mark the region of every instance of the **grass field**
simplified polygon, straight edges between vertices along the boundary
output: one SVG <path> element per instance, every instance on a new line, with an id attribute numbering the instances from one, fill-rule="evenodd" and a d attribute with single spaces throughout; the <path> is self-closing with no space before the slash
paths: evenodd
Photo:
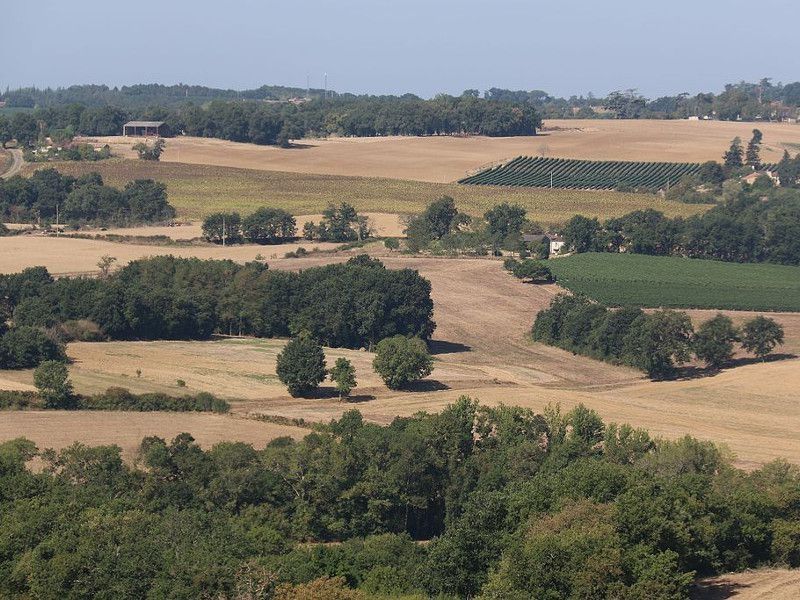
<path id="1" fill-rule="evenodd" d="M 800 594 L 800 569 L 769 569 L 765 568 L 701 579 L 696 585 L 691 595 L 691 600 L 796 600 Z"/>
<path id="2" fill-rule="evenodd" d="M 587 253 L 553 260 L 548 263 L 561 286 L 582 293 L 611 306 L 627 306 L 776 311 L 800 311 L 800 267 L 765 264 L 743 264 L 669 257 L 659 257 L 631 254 Z"/>
<path id="3" fill-rule="evenodd" d="M 503 201 L 518 203 L 527 208 L 529 217 L 544 224 L 562 223 L 577 213 L 604 218 L 618 216 L 634 210 L 650 207 L 658 209 L 670 216 L 687 216 L 704 211 L 707 207 L 667 201 L 653 195 L 627 194 L 608 191 L 516 190 L 390 179 L 305 174 L 134 160 L 113 159 L 94 163 L 63 162 L 50 164 L 65 173 L 76 175 L 98 170 L 108 184 L 120 186 L 136 178 L 152 178 L 167 183 L 170 201 L 184 218 L 198 219 L 218 210 L 237 210 L 246 215 L 262 205 L 283 208 L 294 214 L 320 213 L 330 202 L 348 201 L 361 211 L 402 214 L 420 212 L 426 204 L 442 195 L 449 195 L 455 198 L 460 209 L 474 215 L 482 215 L 486 210 Z M 27 165 L 27 173 L 38 167 Z"/>

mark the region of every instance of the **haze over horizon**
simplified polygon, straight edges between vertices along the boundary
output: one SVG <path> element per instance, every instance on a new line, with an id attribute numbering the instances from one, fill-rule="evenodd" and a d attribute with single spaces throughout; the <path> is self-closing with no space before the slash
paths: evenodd
<path id="1" fill-rule="evenodd" d="M 675 0 L 666 12 L 629 0 L 611 0 L 605 3 L 574 2 L 569 11 L 558 5 L 539 6 L 523 0 L 441 0 L 433 4 L 419 0 L 407 0 L 400 9 L 386 0 L 341 0 L 333 4 L 316 0 L 286 4 L 248 0 L 233 0 L 222 6 L 207 0 L 163 2 L 142 0 L 134 13 L 115 3 L 86 0 L 77 5 L 47 0 L 34 4 L 15 3 L 5 8 L 0 30 L 5 48 L 16 50 L 0 72 L 0 87 L 64 87 L 77 84 L 185 83 L 230 89 L 249 89 L 265 84 L 298 87 L 323 87 L 324 72 L 328 74 L 328 88 L 343 92 L 382 94 L 414 93 L 427 98 L 441 92 L 459 94 L 465 89 L 540 89 L 558 97 L 591 93 L 602 96 L 613 90 L 632 88 L 649 97 L 722 90 L 724 84 L 771 77 L 774 82 L 800 79 L 792 58 L 798 50 L 793 20 L 774 16 L 791 13 L 795 6 L 787 0 L 764 0 L 754 12 L 752 3 L 737 0 L 701 3 Z"/>

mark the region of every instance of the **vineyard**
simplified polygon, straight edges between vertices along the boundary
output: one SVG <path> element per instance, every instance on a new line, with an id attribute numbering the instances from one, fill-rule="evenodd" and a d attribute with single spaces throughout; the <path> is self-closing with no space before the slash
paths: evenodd
<path id="1" fill-rule="evenodd" d="M 654 190 L 663 189 L 678 182 L 682 177 L 696 173 L 701 166 L 697 163 L 641 162 L 617 161 L 600 161 L 520 156 L 500 166 L 493 167 L 459 181 L 460 184 L 573 189 L 593 189 L 606 190 L 622 188 L 627 189 Z"/>
<path id="2" fill-rule="evenodd" d="M 800 267 L 765 264 L 744 264 L 673 257 L 660 257 L 634 254 L 586 253 L 548 261 L 548 265 L 556 276 L 558 284 L 576 293 L 582 293 L 602 303 L 612 306 L 625 306 L 773 311 L 800 311 Z"/>

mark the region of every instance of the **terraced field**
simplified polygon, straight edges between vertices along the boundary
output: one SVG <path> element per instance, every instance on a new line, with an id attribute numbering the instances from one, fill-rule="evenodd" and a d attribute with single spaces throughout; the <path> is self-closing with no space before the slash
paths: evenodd
<path id="1" fill-rule="evenodd" d="M 767 311 L 800 311 L 800 267 L 766 264 L 743 264 L 672 257 L 660 257 L 630 254 L 588 253 L 552 260 L 548 263 L 559 284 L 575 292 L 583 293 L 603 303 L 613 306 L 669 307 L 674 308 L 706 308 Z"/>
<path id="2" fill-rule="evenodd" d="M 520 156 L 504 164 L 484 170 L 472 176 L 460 180 L 459 183 L 470 185 L 480 185 L 574 189 L 612 190 L 621 187 L 644 189 L 662 189 L 676 183 L 684 176 L 696 173 L 701 166 L 697 163 L 606 161 L 578 160 L 570 159 Z"/>

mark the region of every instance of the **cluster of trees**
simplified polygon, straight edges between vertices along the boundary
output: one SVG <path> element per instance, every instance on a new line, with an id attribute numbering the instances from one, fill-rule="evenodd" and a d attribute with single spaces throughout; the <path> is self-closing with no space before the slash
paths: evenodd
<path id="1" fill-rule="evenodd" d="M 526 208 L 505 202 L 497 205 L 486 211 L 482 220 L 475 219 L 457 210 L 454 199 L 448 196 L 444 196 L 429 204 L 424 212 L 408 219 L 405 230 L 407 248 L 413 252 L 428 250 L 435 253 L 444 252 L 470 251 L 482 255 L 492 252 L 496 254 L 503 250 L 517 251 L 527 255 L 527 245 L 522 242 L 523 233 L 541 233 L 541 227 L 526 218 Z M 550 250 L 546 250 L 544 255 L 545 259 Z"/>
<path id="2" fill-rule="evenodd" d="M 666 217 L 658 211 L 651 209 L 636 211 L 601 224 L 597 219 L 576 215 L 562 228 L 566 247 L 575 252 L 629 252 L 654 255 L 669 255 L 737 262 L 768 262 L 791 265 L 800 264 L 800 192 L 793 189 L 759 189 L 740 188 L 731 190 L 728 199 L 705 213 L 687 219 Z"/>
<path id="3" fill-rule="evenodd" d="M 532 283 L 546 283 L 553 282 L 555 278 L 550 269 L 543 261 L 524 257 L 521 261 L 514 258 L 509 258 L 504 261 L 504 268 L 517 278 L 524 281 L 528 281 Z"/>
<path id="4" fill-rule="evenodd" d="M 77 278 L 53 279 L 42 266 L 11 275 L 0 275 L 0 296 L 15 324 L 49 328 L 60 323 L 88 320 L 96 324 L 104 336 L 114 339 L 205 339 L 215 332 L 246 334 L 264 337 L 287 336 L 305 332 L 327 346 L 356 348 L 372 346 L 385 338 L 400 334 L 428 339 L 434 329 L 430 282 L 411 269 L 388 270 L 379 261 L 363 256 L 352 258 L 348 263 L 308 269 L 298 273 L 269 271 L 266 265 L 257 262 L 239 265 L 230 261 L 202 260 L 160 256 L 132 262 L 116 272 L 97 279 Z"/>
<path id="5" fill-rule="evenodd" d="M 147 179 L 131 181 L 121 190 L 104 184 L 101 176 L 94 172 L 76 178 L 63 174 L 52 168 L 38 169 L 29 179 L 18 176 L 0 181 L 0 218 L 12 222 L 34 222 L 55 223 L 57 216 L 62 223 L 75 225 L 86 224 L 122 225 L 161 222 L 173 219 L 176 213 L 167 200 L 166 186 L 162 183 Z"/>
<path id="6" fill-rule="evenodd" d="M 165 140 L 159 138 L 150 145 L 144 141 L 136 143 L 132 148 L 137 153 L 139 160 L 154 161 L 159 161 L 166 144 Z"/>
<path id="7" fill-rule="evenodd" d="M 627 425 L 606 424 L 592 411 L 580 405 L 566 414 L 551 406 L 541 414 L 507 405 L 489 409 L 464 397 L 438 414 L 395 419 L 388 427 L 367 423 L 353 410 L 299 441 L 279 437 L 260 451 L 245 443 L 223 442 L 205 451 L 186 433 L 170 441 L 154 437 L 143 439 L 136 464 L 123 461 L 118 447 L 88 447 L 78 444 L 62 450 L 38 452 L 31 441 L 20 439 L 0 444 L 0 596 L 7 598 L 94 597 L 112 593 L 117 597 L 317 599 L 385 597 L 494 598 L 642 598 L 667 600 L 687 598 L 694 577 L 765 565 L 799 565 L 800 473 L 795 466 L 779 461 L 750 472 L 738 471 L 715 445 L 687 437 L 676 441 L 659 440 Z M 30 459 L 38 455 L 42 469 L 29 469 Z"/>
<path id="8" fill-rule="evenodd" d="M 24 146 L 32 146 L 48 135 L 119 135 L 125 122 L 132 119 L 158 120 L 166 122 L 170 132 L 182 132 L 188 135 L 218 138 L 241 142 L 288 145 L 290 140 L 310 136 L 454 135 L 471 134 L 494 136 L 534 135 L 542 123 L 535 108 L 529 104 L 503 102 L 478 97 L 470 92 L 458 97 L 442 95 L 428 101 L 409 94 L 401 97 L 339 95 L 313 99 L 300 103 L 273 103 L 244 99 L 216 99 L 206 104 L 184 103 L 179 106 L 172 104 L 154 104 L 147 107 L 128 108 L 116 103 L 94 107 L 73 103 L 57 103 L 28 112 L 17 112 L 10 119 L 0 115 L 0 144 L 15 139 Z"/>
<path id="9" fill-rule="evenodd" d="M 735 327 L 729 317 L 719 314 L 700 325 L 696 331 L 688 314 L 680 311 L 664 310 L 647 313 L 638 308 L 624 308 L 612 310 L 583 296 L 562 294 L 555 297 L 549 308 L 538 313 L 531 333 L 535 340 L 587 356 L 619 364 L 627 364 L 643 371 L 653 378 L 667 378 L 675 375 L 677 366 L 687 362 L 694 356 L 712 369 L 719 369 L 731 362 L 735 343 L 740 343 L 743 349 L 763 360 L 784 338 L 783 327 L 772 319 L 760 315 L 744 323 L 741 329 Z"/>
<path id="10" fill-rule="evenodd" d="M 297 229 L 295 217 L 283 209 L 262 207 L 243 219 L 238 213 L 215 213 L 208 216 L 203 223 L 203 235 L 206 240 L 215 243 L 237 243 L 280 244 L 294 240 L 297 236 Z M 343 202 L 339 205 L 329 205 L 325 210 L 319 223 L 308 222 L 304 223 L 302 234 L 304 239 L 312 241 L 348 242 L 367 239 L 371 234 L 367 217 L 358 214 L 352 205 Z"/>

